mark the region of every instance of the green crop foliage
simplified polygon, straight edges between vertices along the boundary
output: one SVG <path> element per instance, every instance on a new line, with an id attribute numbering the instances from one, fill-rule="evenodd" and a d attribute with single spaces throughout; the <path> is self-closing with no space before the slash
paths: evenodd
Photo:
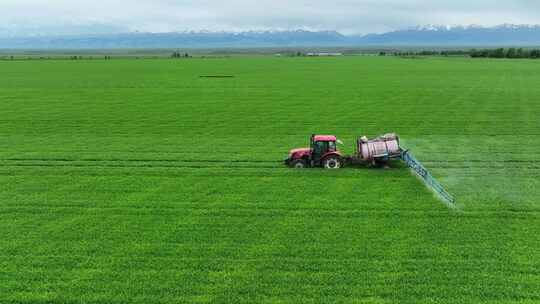
<path id="1" fill-rule="evenodd" d="M 525 60 L 494 60 L 455 58 L 406 59 L 389 57 L 294 58 L 240 57 L 226 59 L 69 61 L 0 61 L 0 303 L 497 303 L 540 303 L 540 62 Z M 353 154 L 355 137 L 362 135 L 372 136 L 397 131 L 403 143 L 457 198 L 458 210 L 447 209 L 408 169 L 398 166 L 387 169 L 348 168 L 338 171 L 315 169 L 296 171 L 281 165 L 289 149 L 307 145 L 310 133 L 333 133 L 345 142 L 342 150 Z M 200 75 L 231 75 L 235 78 L 201 78 Z"/>

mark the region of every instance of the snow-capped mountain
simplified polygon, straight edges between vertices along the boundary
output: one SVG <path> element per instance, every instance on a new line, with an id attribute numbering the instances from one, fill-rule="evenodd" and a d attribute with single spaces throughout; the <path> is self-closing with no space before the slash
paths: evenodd
<path id="1" fill-rule="evenodd" d="M 428 45 L 447 46 L 451 45 L 462 46 L 493 46 L 497 45 L 506 46 L 510 45 L 529 46 L 533 45 L 536 46 L 540 45 L 540 25 L 520 25 L 504 24 L 499 26 L 489 27 L 485 27 L 476 25 L 464 26 L 449 26 L 431 25 L 396 31 L 380 34 L 375 34 L 359 37 L 358 42 L 363 44 L 378 45 Z"/>
<path id="2" fill-rule="evenodd" d="M 357 35 L 344 35 L 335 31 L 310 31 L 306 30 L 278 31 L 215 32 L 211 31 L 190 31 L 170 33 L 142 33 L 138 32 L 113 34 L 44 35 L 34 36 L 8 36 L 0 37 L 0 48 L 43 48 L 47 49 L 110 48 L 218 48 L 241 47 L 297 47 L 320 46 L 465 46 L 540 46 L 540 25 L 520 25 L 504 24 L 499 26 L 485 27 L 476 25 L 464 26 L 432 25 L 420 26 L 407 29 L 379 34 Z"/>

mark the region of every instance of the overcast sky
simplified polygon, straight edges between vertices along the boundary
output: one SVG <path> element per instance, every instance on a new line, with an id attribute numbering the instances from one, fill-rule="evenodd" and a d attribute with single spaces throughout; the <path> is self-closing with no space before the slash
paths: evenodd
<path id="1" fill-rule="evenodd" d="M 361 34 L 406 28 L 417 25 L 435 24 L 440 25 L 496 25 L 505 23 L 522 24 L 540 24 L 540 0 L 511 0 L 505 1 L 483 0 L 306 0 L 198 0 L 194 1 L 180 0 L 0 0 L 0 30 L 27 34 L 51 32 L 66 33 L 89 32 L 120 32 L 131 31 L 162 32 L 192 30 L 226 30 L 224 31 L 305 29 L 312 30 L 336 30 L 346 34 L 355 33 Z"/>

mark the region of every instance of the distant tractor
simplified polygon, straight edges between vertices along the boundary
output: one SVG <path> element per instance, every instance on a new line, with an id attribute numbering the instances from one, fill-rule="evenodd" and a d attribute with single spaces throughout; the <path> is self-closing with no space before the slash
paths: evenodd
<path id="1" fill-rule="evenodd" d="M 402 150 L 399 145 L 399 137 L 394 134 L 387 134 L 368 141 L 366 136 L 358 138 L 356 154 L 351 156 L 344 156 L 337 148 L 337 143 L 342 143 L 333 135 L 312 135 L 310 141 L 310 147 L 294 149 L 289 152 L 289 157 L 284 161 L 287 165 L 294 168 L 317 167 L 322 167 L 328 169 L 338 169 L 342 167 L 346 164 L 355 164 L 360 163 L 373 164 L 378 164 L 385 163 L 391 160 L 401 158 Z"/>
<path id="2" fill-rule="evenodd" d="M 343 144 L 333 135 L 312 135 L 310 139 L 310 148 L 299 148 L 290 150 L 288 157 L 284 162 L 287 165 L 293 168 L 320 167 L 327 169 L 339 169 L 346 165 L 358 164 L 371 165 L 386 165 L 389 161 L 396 160 L 401 160 L 410 168 L 433 190 L 445 201 L 453 206 L 455 200 L 416 158 L 408 150 L 401 148 L 399 138 L 395 133 L 389 133 L 370 140 L 365 136 L 359 137 L 356 142 L 356 151 L 354 155 L 350 156 L 343 155 L 337 148 L 337 143 Z"/>

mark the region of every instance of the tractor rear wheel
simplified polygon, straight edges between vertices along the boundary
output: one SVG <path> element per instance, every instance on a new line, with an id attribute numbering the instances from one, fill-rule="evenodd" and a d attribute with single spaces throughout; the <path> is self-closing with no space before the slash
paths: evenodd
<path id="1" fill-rule="evenodd" d="M 291 167 L 297 169 L 302 169 L 306 167 L 306 162 L 304 160 L 300 159 L 296 160 L 295 160 L 291 163 Z"/>
<path id="2" fill-rule="evenodd" d="M 323 167 L 326 169 L 338 169 L 342 167 L 343 165 L 342 161 L 339 157 L 335 156 L 331 156 L 323 160 Z"/>

